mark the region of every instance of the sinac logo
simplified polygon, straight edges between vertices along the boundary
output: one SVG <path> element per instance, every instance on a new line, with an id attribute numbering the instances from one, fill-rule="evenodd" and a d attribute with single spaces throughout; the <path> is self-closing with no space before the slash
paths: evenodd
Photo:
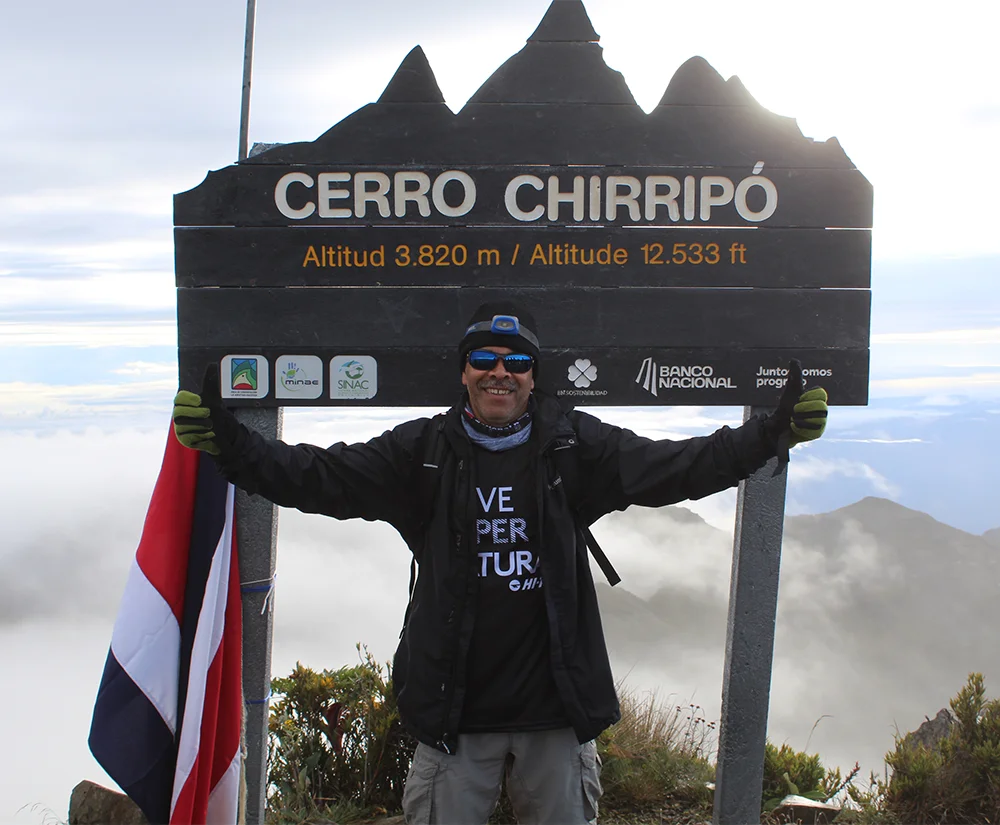
<path id="1" fill-rule="evenodd" d="M 351 380 L 356 380 L 361 378 L 364 374 L 364 366 L 357 361 L 353 360 L 345 363 L 340 367 L 340 371 L 344 373 L 346 377 Z"/>
<path id="2" fill-rule="evenodd" d="M 574 364 L 569 367 L 567 377 L 577 388 L 588 388 L 597 378 L 597 367 L 588 359 L 577 359 Z"/>

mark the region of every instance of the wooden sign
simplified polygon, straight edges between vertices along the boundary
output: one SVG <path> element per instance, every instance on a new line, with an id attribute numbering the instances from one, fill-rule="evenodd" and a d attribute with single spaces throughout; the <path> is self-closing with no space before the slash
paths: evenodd
<path id="1" fill-rule="evenodd" d="M 194 386 L 208 360 L 221 361 L 231 403 L 238 405 L 448 405 L 460 390 L 455 350 L 466 320 L 479 302 L 502 297 L 520 300 L 536 315 L 542 347 L 541 386 L 576 403 L 764 405 L 776 399 L 776 374 L 794 356 L 828 389 L 833 404 L 867 404 L 872 188 L 834 139 L 818 143 L 802 136 L 794 121 L 765 111 L 735 77 L 725 81 L 700 57 L 679 67 L 656 109 L 648 115 L 639 108 L 620 74 L 607 66 L 581 2 L 555 2 L 523 50 L 502 65 L 457 114 L 450 112 L 420 47 L 408 54 L 378 102 L 361 108 L 312 142 L 278 146 L 210 175 L 199 187 L 174 197 L 181 381 Z"/>

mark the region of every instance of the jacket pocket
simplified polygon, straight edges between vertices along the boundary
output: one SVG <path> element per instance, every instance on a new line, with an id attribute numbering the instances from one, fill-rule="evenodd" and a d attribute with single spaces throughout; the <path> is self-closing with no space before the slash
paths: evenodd
<path id="1" fill-rule="evenodd" d="M 594 740 L 583 744 L 580 752 L 583 804 L 585 817 L 588 823 L 595 822 L 598 816 L 598 802 L 603 792 L 600 781 L 601 761 Z"/>

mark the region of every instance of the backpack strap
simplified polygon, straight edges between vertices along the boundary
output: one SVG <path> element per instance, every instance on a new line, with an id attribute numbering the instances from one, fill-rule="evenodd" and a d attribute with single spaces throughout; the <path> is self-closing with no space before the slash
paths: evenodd
<path id="1" fill-rule="evenodd" d="M 557 476 L 551 486 L 554 487 L 561 483 L 565 484 L 566 495 L 577 524 L 582 530 L 588 548 L 604 574 L 610 586 L 620 583 L 621 578 L 601 547 L 580 513 L 581 495 L 581 486 L 578 455 L 576 451 L 578 436 L 564 446 L 556 447 L 553 452 Z"/>
<path id="2" fill-rule="evenodd" d="M 599 544 L 588 526 L 581 525 L 589 549 L 607 579 L 610 586 L 613 587 L 621 581 L 621 578 Z"/>
<path id="3" fill-rule="evenodd" d="M 423 445 L 422 464 L 423 468 L 431 470 L 438 470 L 443 459 L 445 444 L 442 434 L 446 421 L 446 414 L 439 414 L 432 419 L 428 427 L 427 435 Z"/>

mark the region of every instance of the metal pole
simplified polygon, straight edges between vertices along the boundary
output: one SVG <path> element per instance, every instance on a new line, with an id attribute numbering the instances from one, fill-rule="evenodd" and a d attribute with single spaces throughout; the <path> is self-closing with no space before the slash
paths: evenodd
<path id="1" fill-rule="evenodd" d="M 269 706 L 278 512 L 277 507 L 263 499 L 237 490 L 235 519 L 241 583 L 252 583 L 243 594 L 242 609 L 243 634 L 242 645 L 243 690 L 245 705 L 245 723 L 243 736 L 245 793 L 243 822 L 247 825 L 264 825 L 266 809 Z M 247 0 L 238 161 L 244 161 L 249 155 L 249 123 L 256 0 Z M 279 439 L 282 433 L 282 409 L 242 409 L 237 411 L 237 418 L 248 427 L 268 437 Z"/>
<path id="2" fill-rule="evenodd" d="M 240 121 L 239 160 L 244 160 L 248 157 L 249 149 L 249 119 L 252 69 L 256 4 L 256 0 L 248 0 L 247 6 L 245 32 L 245 43 L 242 90 L 241 116 Z"/>
<path id="3" fill-rule="evenodd" d="M 242 605 L 243 637 L 243 688 L 245 704 L 245 736 L 246 824 L 251 825 L 264 825 L 266 800 L 269 708 L 274 597 L 274 581 L 278 519 L 278 508 L 267 500 L 238 490 L 236 497 L 236 524 L 240 579 L 243 584 Z M 246 409 L 236 410 L 237 418 L 246 426 L 271 439 L 281 438 L 283 409 Z"/>
<path id="4" fill-rule="evenodd" d="M 737 503 L 720 730 L 713 815 L 713 825 L 749 825 L 760 822 L 764 754 L 766 739 L 787 473 L 787 467 L 777 476 L 772 476 L 778 460 L 773 458 L 765 467 L 740 484 Z M 755 414 L 767 414 L 771 408 L 745 407 L 744 422 Z"/>

